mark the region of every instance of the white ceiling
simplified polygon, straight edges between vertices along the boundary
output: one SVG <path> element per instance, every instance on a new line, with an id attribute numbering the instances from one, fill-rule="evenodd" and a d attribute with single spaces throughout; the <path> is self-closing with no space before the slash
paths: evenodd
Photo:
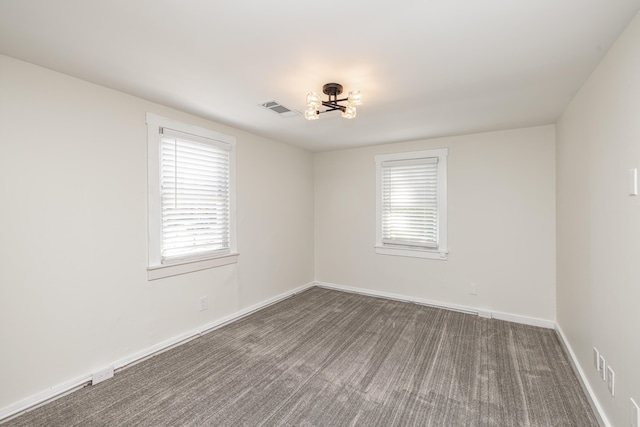
<path id="1" fill-rule="evenodd" d="M 556 119 L 640 7 L 640 0 L 409 0 L 390 2 L 363 0 L 336 1 L 272 0 L 216 1 L 212 0 L 0 0 L 0 53 L 290 144 L 316 151 L 554 123 Z M 273 98 L 290 108 L 303 111 L 306 92 L 321 92 L 324 82 L 341 82 L 347 91 L 359 89 L 365 100 L 354 120 L 343 119 L 338 112 L 322 114 L 319 120 L 309 122 L 300 116 L 285 119 L 258 105 Z"/>

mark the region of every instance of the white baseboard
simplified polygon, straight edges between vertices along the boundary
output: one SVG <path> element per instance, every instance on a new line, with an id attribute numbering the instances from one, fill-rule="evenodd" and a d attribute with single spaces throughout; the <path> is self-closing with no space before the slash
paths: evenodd
<path id="1" fill-rule="evenodd" d="M 545 328 L 550 329 L 554 329 L 556 324 L 555 321 L 551 320 L 532 317 L 513 314 L 510 313 L 498 312 L 493 311 L 492 314 L 492 318 L 500 320 L 508 321 L 523 324 Z"/>
<path id="2" fill-rule="evenodd" d="M 446 303 L 403 295 L 340 285 L 324 282 L 315 282 L 315 286 L 370 296 L 379 297 L 395 300 L 417 303 L 440 308 L 474 314 L 492 318 L 551 329 L 555 329 L 566 352 L 569 356 L 570 362 L 596 416 L 601 426 L 606 427 L 612 426 L 605 414 L 603 408 L 593 392 L 593 391 L 570 345 L 560 326 L 554 321 L 500 312 L 493 312 L 482 309 Z"/>
<path id="3" fill-rule="evenodd" d="M 500 312 L 492 312 L 482 309 L 396 294 L 340 285 L 324 282 L 312 282 L 243 309 L 193 330 L 164 341 L 114 362 L 107 364 L 114 366 L 118 370 L 126 368 L 216 329 L 303 291 L 315 286 L 365 295 L 415 303 L 473 314 L 481 313 L 485 314 L 490 313 L 492 318 L 548 328 L 556 330 L 562 343 L 570 356 L 572 364 L 596 414 L 605 427 L 611 426 L 583 373 L 568 342 L 561 329 L 554 321 Z M 61 397 L 86 385 L 91 382 L 91 372 L 83 376 L 62 383 L 8 406 L 0 409 L 0 423 L 28 411 Z"/>
<path id="4" fill-rule="evenodd" d="M 0 424 L 31 410 L 35 409 L 56 399 L 64 396 L 87 385 L 91 382 L 91 373 L 87 375 L 73 379 L 49 388 L 32 396 L 5 407 L 0 410 Z"/>
<path id="5" fill-rule="evenodd" d="M 409 302 L 467 313 L 480 315 L 483 317 L 489 317 L 501 320 L 541 327 L 549 329 L 554 329 L 556 325 L 555 321 L 519 315 L 508 313 L 491 311 L 483 309 L 420 298 L 405 295 L 372 290 L 316 281 L 315 285 L 320 287 L 354 293 L 371 296 L 384 298 L 401 301 Z"/>
<path id="6" fill-rule="evenodd" d="M 190 331 L 171 338 L 140 351 L 108 364 L 114 366 L 116 370 L 121 370 L 154 356 L 223 326 L 292 296 L 314 286 L 316 282 L 311 282 L 236 312 L 230 315 L 221 318 Z M 93 376 L 89 373 L 81 377 L 62 383 L 10 405 L 0 409 L 0 423 L 8 420 L 43 405 L 83 387 L 91 382 Z"/>
<path id="7" fill-rule="evenodd" d="M 603 409 L 592 388 L 573 350 L 560 325 L 556 324 L 555 330 L 566 352 L 569 356 L 569 360 L 578 379 L 601 426 L 608 427 L 612 426 L 605 414 Z"/>
<path id="8" fill-rule="evenodd" d="M 315 282 L 311 282 L 294 289 L 261 302 L 206 324 L 196 329 L 164 341 L 120 360 L 114 363 L 116 369 L 127 367 L 145 360 L 155 355 L 187 342 L 200 336 L 232 322 L 240 319 L 256 311 L 260 310 L 314 286 Z"/>

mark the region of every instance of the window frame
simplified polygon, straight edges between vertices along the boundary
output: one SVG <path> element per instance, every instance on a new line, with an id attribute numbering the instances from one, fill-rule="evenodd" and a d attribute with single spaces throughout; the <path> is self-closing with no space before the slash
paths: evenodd
<path id="1" fill-rule="evenodd" d="M 146 113 L 147 132 L 148 212 L 148 280 L 152 280 L 221 266 L 236 263 L 238 256 L 237 246 L 236 217 L 236 137 L 160 116 L 151 113 Z M 161 128 L 168 129 L 215 141 L 219 144 L 226 144 L 229 148 L 229 174 L 230 234 L 229 249 L 219 254 L 209 254 L 204 256 L 200 254 L 162 262 L 161 252 L 162 220 L 162 203 L 160 171 L 161 151 Z"/>
<path id="2" fill-rule="evenodd" d="M 416 151 L 375 155 L 376 173 L 376 231 L 375 252 L 379 254 L 440 260 L 448 260 L 448 240 L 447 203 L 448 199 L 447 192 L 447 169 L 448 147 Z M 382 225 L 383 211 L 383 162 L 401 160 L 413 160 L 425 158 L 438 158 L 437 175 L 438 184 L 437 191 L 438 215 L 438 246 L 434 248 L 392 245 L 383 242 L 383 229 Z"/>

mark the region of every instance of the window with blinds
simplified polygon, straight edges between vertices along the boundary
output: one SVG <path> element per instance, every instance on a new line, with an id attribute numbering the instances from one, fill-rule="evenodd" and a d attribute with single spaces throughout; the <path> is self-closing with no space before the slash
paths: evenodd
<path id="1" fill-rule="evenodd" d="M 402 160 L 394 160 L 382 162 L 382 240 L 384 244 L 433 248 L 438 248 L 438 221 L 437 174 L 438 158 L 429 158 Z"/>
<path id="2" fill-rule="evenodd" d="M 161 127 L 160 153 L 161 238 L 160 243 L 161 262 L 202 257 L 228 252 L 230 248 L 230 180 L 229 145 L 213 140 Z"/>
<path id="3" fill-rule="evenodd" d="M 447 148 L 414 152 L 388 154 L 376 156 L 376 217 L 377 221 L 376 246 L 376 253 L 427 258 L 445 259 L 447 254 L 446 217 L 446 170 Z"/>

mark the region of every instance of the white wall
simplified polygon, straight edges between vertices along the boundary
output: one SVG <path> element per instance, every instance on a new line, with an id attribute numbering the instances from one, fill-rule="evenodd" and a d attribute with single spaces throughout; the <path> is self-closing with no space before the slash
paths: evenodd
<path id="1" fill-rule="evenodd" d="M 557 125 L 557 245 L 558 255 L 557 288 L 558 324 L 566 336 L 592 389 L 613 426 L 629 426 L 629 396 L 640 402 L 640 232 L 640 196 L 630 197 L 627 192 L 627 170 L 640 167 L 640 16 L 636 17 L 617 41 L 563 114 Z M 598 377 L 592 362 L 592 349 L 595 345 L 616 372 L 616 397 L 611 397 L 604 382 Z"/>
<path id="2" fill-rule="evenodd" d="M 321 153 L 315 155 L 315 229 L 316 279 L 323 282 L 409 296 L 446 303 L 540 319 L 555 321 L 555 137 L 553 125 L 533 128 L 462 136 Z M 375 171 L 374 156 L 378 154 L 434 148 L 448 147 L 448 191 L 449 257 L 447 261 L 418 259 L 375 254 Z M 475 296 L 469 293 L 470 281 L 479 284 L 479 294 Z"/>
<path id="3" fill-rule="evenodd" d="M 0 55 L 0 291 L 0 410 L 48 389 L 313 280 L 320 281 L 550 321 L 557 320 L 593 392 L 613 425 L 627 425 L 629 396 L 640 402 L 640 336 L 636 328 L 640 321 L 640 198 L 626 195 L 627 169 L 640 166 L 640 41 L 640 20 L 637 16 L 572 102 L 556 126 L 512 130 L 321 153 L 316 155 Z M 146 115 L 147 111 L 237 136 L 238 142 L 238 222 L 240 259 L 238 264 L 150 282 L 146 278 Z M 449 147 L 449 261 L 440 261 L 375 255 L 375 154 Z M 616 398 L 611 397 L 591 365 L 592 347 L 597 346 L 617 373 Z M 198 299 L 208 294 L 210 309 L 200 313 Z M 469 282 L 479 283 L 479 296 L 469 295 Z"/>
<path id="4" fill-rule="evenodd" d="M 146 101 L 0 55 L 0 260 L 0 411 L 20 401 L 150 347 L 302 285 L 313 281 L 313 161 L 311 153 L 169 109 Z M 149 282 L 147 278 L 146 111 L 237 136 L 238 245 L 240 256 L 237 264 Z M 209 310 L 199 312 L 199 297 L 209 295 Z"/>

